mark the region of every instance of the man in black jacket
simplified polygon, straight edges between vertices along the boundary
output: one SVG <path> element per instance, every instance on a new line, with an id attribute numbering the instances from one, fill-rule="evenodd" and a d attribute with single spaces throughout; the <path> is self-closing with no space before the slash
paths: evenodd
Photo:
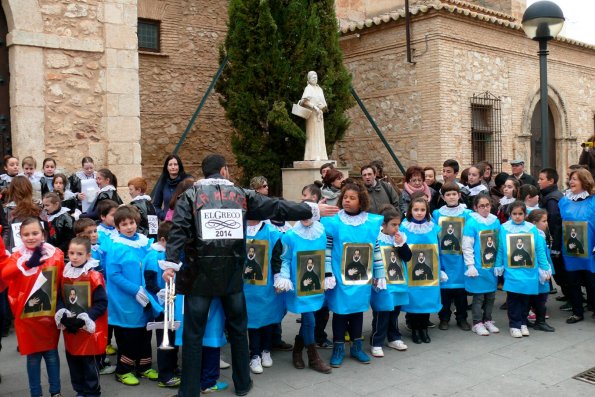
<path id="1" fill-rule="evenodd" d="M 375 177 L 377 172 L 374 166 L 368 164 L 361 168 L 361 173 L 363 181 L 367 189 L 370 200 L 370 207 L 368 211 L 370 213 L 379 214 L 381 207 L 386 204 L 390 204 L 394 206 L 395 209 L 399 210 L 399 195 L 393 187 L 385 181 L 379 180 Z"/>
<path id="2" fill-rule="evenodd" d="M 339 208 L 322 204 L 303 203 L 299 204 L 270 198 L 235 186 L 229 179 L 229 171 L 223 156 L 211 153 L 202 162 L 202 170 L 205 177 L 181 195 L 176 204 L 172 227 L 167 246 L 163 278 L 169 281 L 181 267 L 180 256 L 184 251 L 188 270 L 179 274 L 178 281 L 189 278 L 188 289 L 185 293 L 185 322 L 183 338 L 182 377 L 178 397 L 195 397 L 201 394 L 200 382 L 202 342 L 212 297 L 220 297 L 226 317 L 228 336 L 231 345 L 233 376 L 236 395 L 245 396 L 253 386 L 250 378 L 246 304 L 243 289 L 243 271 L 246 258 L 246 219 L 257 220 L 273 219 L 282 220 L 300 220 L 335 214 Z"/>
<path id="3" fill-rule="evenodd" d="M 526 184 L 530 184 L 539 187 L 534 177 L 524 172 L 524 160 L 518 159 L 510 161 L 513 176 L 518 180 L 521 186 Z"/>

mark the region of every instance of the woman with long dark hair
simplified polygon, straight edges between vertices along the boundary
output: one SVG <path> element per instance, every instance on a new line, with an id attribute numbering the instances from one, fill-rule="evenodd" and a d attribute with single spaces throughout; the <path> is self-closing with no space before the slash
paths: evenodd
<path id="1" fill-rule="evenodd" d="M 186 173 L 181 158 L 175 154 L 171 154 L 166 157 L 164 163 L 162 173 L 157 182 L 151 194 L 151 197 L 158 216 L 160 220 L 164 220 L 166 215 L 171 198 L 179 183 L 191 176 Z"/>

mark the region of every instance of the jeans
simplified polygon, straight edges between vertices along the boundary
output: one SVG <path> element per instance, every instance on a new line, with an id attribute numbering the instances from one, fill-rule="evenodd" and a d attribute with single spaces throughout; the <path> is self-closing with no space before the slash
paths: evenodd
<path id="1" fill-rule="evenodd" d="M 209 347 L 207 346 L 203 346 L 202 357 L 202 366 L 200 380 L 202 390 L 205 390 L 216 385 L 216 383 L 220 375 L 220 348 Z"/>
<path id="2" fill-rule="evenodd" d="M 362 338 L 363 316 L 363 312 L 358 312 L 360 313 L 342 314 L 333 313 L 332 327 L 333 331 L 333 342 L 345 342 L 345 332 L 348 331 L 352 341 Z"/>
<path id="3" fill-rule="evenodd" d="M 254 329 L 248 329 L 250 357 L 261 356 L 262 352 L 266 351 L 270 352 L 272 348 L 273 344 L 273 337 L 274 329 L 278 324 L 272 324 L 260 328 Z"/>
<path id="4" fill-rule="evenodd" d="M 182 358 L 182 370 L 181 385 L 178 393 L 178 397 L 195 397 L 200 395 L 201 387 L 200 377 L 196 374 L 201 374 L 202 364 L 202 341 L 206 326 L 212 296 L 203 296 L 187 295 L 184 300 L 185 317 L 184 322 Z M 231 346 L 233 378 L 236 393 L 248 391 L 251 383 L 249 364 L 249 354 L 247 334 L 247 315 L 245 297 L 243 291 L 220 297 L 225 315 L 229 341 Z"/>
<path id="5" fill-rule="evenodd" d="M 495 292 L 490 293 L 474 293 L 472 303 L 472 315 L 473 325 L 477 324 L 481 322 L 492 321 L 492 312 L 494 304 L 495 298 Z"/>
<path id="6" fill-rule="evenodd" d="M 510 328 L 515 328 L 520 329 L 522 325 L 527 325 L 527 319 L 529 308 L 529 303 L 530 295 L 515 293 L 511 292 L 507 292 L 507 308 L 509 320 L 509 324 Z"/>
<path id="7" fill-rule="evenodd" d="M 371 345 L 375 347 L 379 347 L 383 346 L 385 339 L 388 338 L 388 341 L 391 342 L 402 339 L 402 336 L 399 331 L 398 326 L 398 318 L 401 308 L 400 306 L 396 306 L 393 311 L 373 311 L 372 329 L 371 340 Z"/>
<path id="8" fill-rule="evenodd" d="M 442 308 L 439 313 L 439 317 L 441 321 L 449 321 L 452 313 L 451 308 L 451 304 L 454 302 L 456 310 L 456 322 L 465 321 L 467 318 L 467 296 L 464 288 L 455 288 L 453 289 L 441 289 L 441 294 Z"/>
<path id="9" fill-rule="evenodd" d="M 61 388 L 60 383 L 60 364 L 58 351 L 55 349 L 47 351 L 40 352 L 27 355 L 27 370 L 30 392 L 31 397 L 37 397 L 42 396 L 41 379 L 41 362 L 42 356 L 45 361 L 50 388 L 49 389 L 50 395 L 56 394 L 60 393 Z"/>
<path id="10" fill-rule="evenodd" d="M 301 318 L 302 320 L 299 332 L 299 334 L 302 338 L 306 347 L 315 343 L 314 333 L 315 323 L 315 317 L 314 312 L 305 312 L 307 313 L 302 313 Z"/>

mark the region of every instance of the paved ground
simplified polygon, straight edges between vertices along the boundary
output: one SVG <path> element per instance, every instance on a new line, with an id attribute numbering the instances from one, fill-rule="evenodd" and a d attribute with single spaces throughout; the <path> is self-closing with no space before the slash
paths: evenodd
<path id="1" fill-rule="evenodd" d="M 549 303 L 551 318 L 548 322 L 557 329 L 555 333 L 532 332 L 529 338 L 514 339 L 508 335 L 504 311 L 495 309 L 495 320 L 504 332 L 484 338 L 459 329 L 451 322 L 451 329 L 447 331 L 431 330 L 432 344 L 415 345 L 411 342 L 409 332 L 401 328 L 409 348 L 406 352 L 399 352 L 386 348 L 384 359 L 374 359 L 370 365 L 363 365 L 346 358 L 343 367 L 326 376 L 308 369 L 296 370 L 291 366 L 291 352 L 273 352 L 274 366 L 260 375 L 252 375 L 255 386 L 250 396 L 360 396 L 504 396 L 557 396 L 595 396 L 595 385 L 571 379 L 574 375 L 595 366 L 595 322 L 588 313 L 585 321 L 570 326 L 564 323 L 567 312 L 558 311 L 559 303 L 551 299 Z M 2 378 L 0 397 L 27 397 L 28 393 L 25 359 L 16 352 L 16 339 L 13 333 L 9 338 L 3 339 L 4 350 L 0 354 L 0 372 Z M 138 387 L 126 387 L 116 382 L 112 375 L 102 377 L 103 395 L 111 397 L 165 396 L 171 393 L 144 379 Z M 291 341 L 299 326 L 295 321 L 296 315 L 288 314 L 283 324 L 284 340 Z M 62 355 L 62 384 L 64 396 L 74 396 L 69 380 L 66 361 Z M 364 324 L 365 337 L 369 336 L 371 314 L 367 313 Z M 222 379 L 231 383 L 231 370 L 222 370 Z M 331 350 L 320 352 L 325 360 L 330 359 Z M 497 294 L 497 307 L 503 302 L 504 293 Z M 43 373 L 42 382 L 47 394 L 47 377 Z M 220 392 L 221 396 L 232 395 L 232 391 Z M 223 353 L 229 359 L 229 348 L 224 348 Z"/>

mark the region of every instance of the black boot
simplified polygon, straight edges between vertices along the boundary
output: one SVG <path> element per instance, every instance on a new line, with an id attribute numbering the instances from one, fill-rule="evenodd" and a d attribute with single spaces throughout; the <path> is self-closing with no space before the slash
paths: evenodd
<path id="1" fill-rule="evenodd" d="M 420 335 L 420 337 L 423 343 L 430 343 L 431 341 L 431 339 L 428 333 L 428 329 L 426 328 L 424 328 L 419 331 Z"/>
<path id="2" fill-rule="evenodd" d="M 546 332 L 555 332 L 555 328 L 546 323 L 545 318 L 546 313 L 546 309 L 545 304 L 544 306 L 535 308 L 536 319 L 533 328 L 536 330 L 538 330 Z"/>
<path id="3" fill-rule="evenodd" d="M 422 340 L 420 338 L 420 331 L 416 329 L 412 329 L 412 341 L 416 344 L 421 344 L 422 342 Z"/>

